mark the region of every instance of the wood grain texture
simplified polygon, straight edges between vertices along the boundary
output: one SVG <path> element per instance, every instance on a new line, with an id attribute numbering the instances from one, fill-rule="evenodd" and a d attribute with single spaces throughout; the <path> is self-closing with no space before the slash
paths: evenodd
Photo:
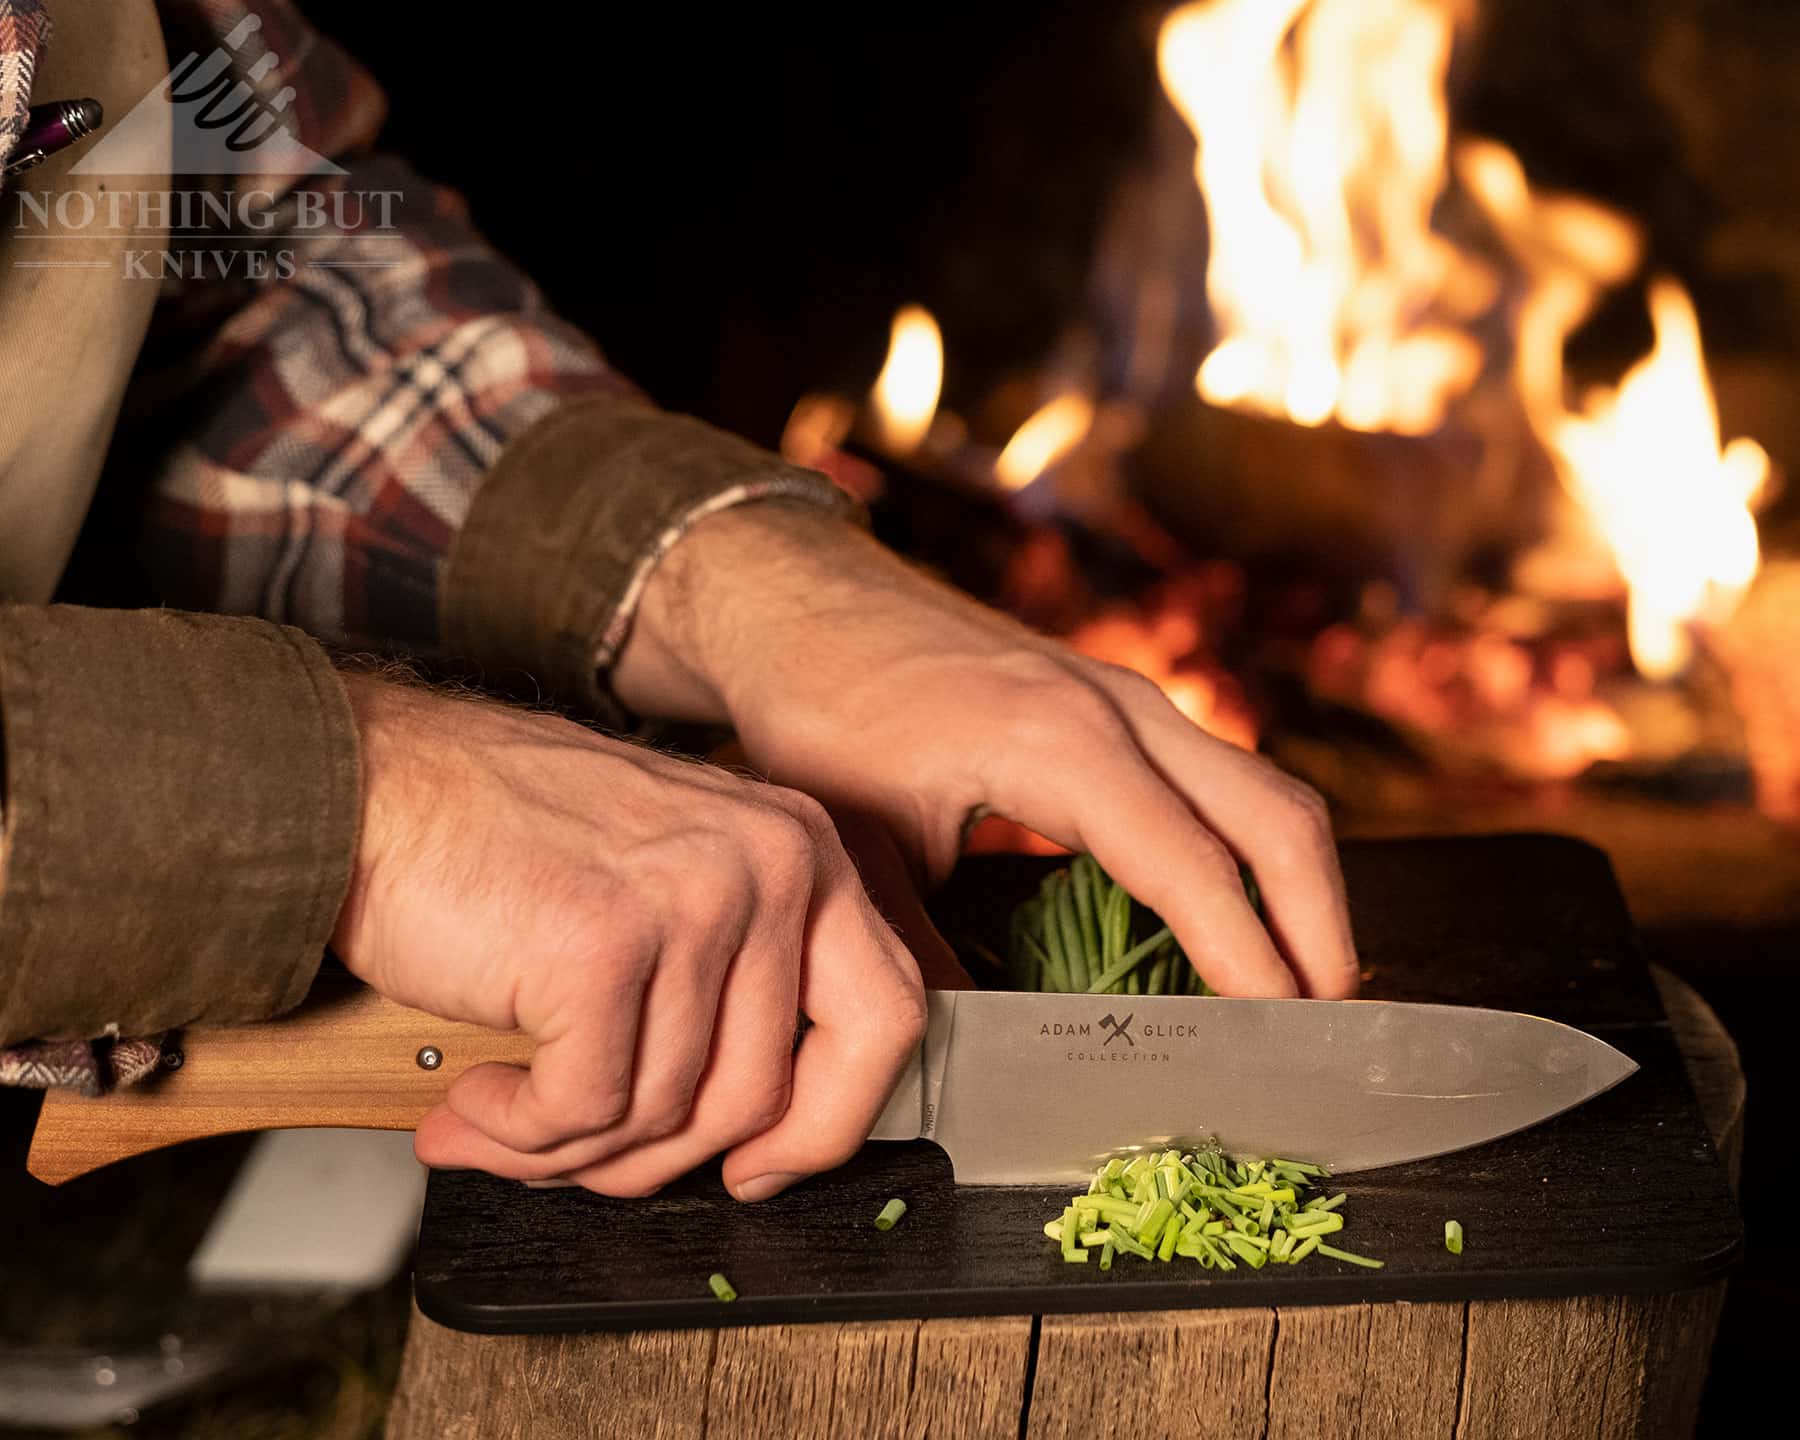
<path id="1" fill-rule="evenodd" d="M 1274 1312 L 1263 1310 L 1154 1312 L 1129 1316 L 1091 1315 L 1045 1317 L 1041 1323 L 1035 1379 L 1026 1431 L 1027 1440 L 1089 1440 L 1117 1429 L 1138 1437 L 1158 1435 L 1258 1435 L 1265 1412 L 1268 1359 L 1275 1331 Z"/>
<path id="2" fill-rule="evenodd" d="M 912 1380 L 911 1407 L 916 1420 L 905 1432 L 910 1437 L 967 1437 L 971 1440 L 1015 1440 L 1026 1395 L 1027 1371 L 1033 1351 L 1033 1323 L 1027 1316 L 984 1319 L 924 1321 L 921 1325 Z"/>
<path id="3" fill-rule="evenodd" d="M 1268 1382 L 1267 1440 L 1307 1440 L 1321 1435 L 1349 1440 L 1406 1440 L 1419 1435 L 1451 1435 L 1457 1410 L 1466 1306 L 1459 1304 L 1403 1304 L 1282 1308 L 1276 1315 L 1276 1339 Z"/>
<path id="4" fill-rule="evenodd" d="M 533 1046 L 527 1037 L 451 1022 L 395 1004 L 346 976 L 322 977 L 304 1005 L 287 1015 L 251 1027 L 186 1030 L 174 1040 L 184 1063 L 142 1084 L 96 1099 L 54 1089 L 46 1095 L 32 1142 L 27 1168 L 40 1180 L 56 1184 L 127 1157 L 203 1136 L 310 1126 L 411 1130 L 444 1094 L 457 1075 L 482 1062 L 528 1063 Z M 420 1067 L 417 1056 L 424 1046 L 436 1047 L 443 1061 L 435 1070 Z"/>
<path id="5" fill-rule="evenodd" d="M 659 1332 L 622 1335 L 531 1337 L 500 1346 L 437 1325 L 415 1312 L 386 1434 L 406 1440 L 547 1440 L 551 1437 L 633 1436 L 633 1440 L 698 1440 L 706 1434 L 707 1379 L 717 1338 L 714 1332 Z"/>
<path id="6" fill-rule="evenodd" d="M 387 1433 L 391 1440 L 591 1440 L 719 1440 L 779 1436 L 802 1440 L 1013 1440 L 1018 1431 L 1032 1326 L 1025 1316 L 973 1322 L 912 1321 L 760 1327 L 600 1336 L 533 1336 L 495 1340 L 446 1329 L 415 1313 Z"/>

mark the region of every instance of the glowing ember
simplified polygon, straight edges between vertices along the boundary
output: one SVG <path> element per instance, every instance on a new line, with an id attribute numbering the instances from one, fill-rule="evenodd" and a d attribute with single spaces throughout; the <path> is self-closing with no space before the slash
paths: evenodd
<path id="1" fill-rule="evenodd" d="M 1490 305 L 1497 283 L 1487 269 L 1431 231 L 1431 212 L 1446 179 L 1447 111 L 1442 91 L 1460 0 L 1202 0 L 1174 11 L 1161 30 L 1158 59 L 1165 90 L 1199 141 L 1195 172 L 1207 203 L 1211 240 L 1206 289 L 1221 338 L 1195 377 L 1202 398 L 1317 425 L 1332 417 L 1356 429 L 1422 434 L 1439 426 L 1452 399 L 1468 389 L 1481 370 L 1482 349 L 1453 323 Z"/>
<path id="2" fill-rule="evenodd" d="M 1001 484 L 1010 491 L 1022 489 L 1073 449 L 1087 434 L 1093 422 L 1095 408 L 1084 396 L 1070 393 L 1048 402 L 1021 425 L 1001 452 L 995 466 L 995 473 Z"/>
<path id="3" fill-rule="evenodd" d="M 1220 593 L 1220 584 L 1235 572 L 1203 568 L 1168 583 L 1132 602 L 1109 607 L 1079 627 L 1068 639 L 1070 646 L 1084 654 L 1135 670 L 1157 683 L 1174 706 L 1201 728 L 1244 749 L 1256 749 L 1258 734 L 1254 715 L 1239 684 L 1206 643 L 1202 616 L 1234 602 L 1235 593 Z"/>
<path id="4" fill-rule="evenodd" d="M 943 348 L 939 328 L 930 313 L 918 305 L 908 305 L 897 312 L 892 323 L 888 353 L 873 390 L 874 412 L 884 452 L 901 457 L 916 449 L 928 433 L 939 401 L 943 374 Z"/>
<path id="5" fill-rule="evenodd" d="M 1588 395 L 1580 412 L 1534 416 L 1566 482 L 1604 534 L 1629 590 L 1628 630 L 1634 664 L 1647 678 L 1666 679 L 1684 670 L 1693 652 L 1689 626 L 1695 621 L 1716 624 L 1730 618 L 1755 576 L 1760 558 L 1752 507 L 1769 474 L 1769 457 L 1754 440 L 1736 439 L 1721 450 L 1717 414 L 1704 366 L 1697 318 L 1686 292 L 1672 280 L 1660 279 L 1651 287 L 1650 304 L 1656 338 L 1653 350 L 1626 375 L 1618 388 Z"/>

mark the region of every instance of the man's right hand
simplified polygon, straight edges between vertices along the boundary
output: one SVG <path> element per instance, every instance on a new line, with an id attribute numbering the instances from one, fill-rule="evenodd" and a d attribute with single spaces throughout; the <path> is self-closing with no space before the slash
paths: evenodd
<path id="1" fill-rule="evenodd" d="M 568 1177 L 603 1194 L 643 1195 L 726 1149 L 725 1183 L 740 1200 L 763 1199 L 805 1175 L 843 1164 L 863 1142 L 924 1029 L 924 993 L 915 961 L 874 909 L 826 813 L 809 797 L 597 735 L 570 722 L 353 674 L 345 678 L 363 743 L 363 823 L 354 876 L 332 943 L 351 971 L 394 1000 L 453 1019 L 527 1032 L 538 1044 L 530 1070 L 486 1064 L 463 1074 L 417 1132 L 421 1160 L 525 1179 Z M 813 1024 L 796 1050 L 796 1016 L 803 1011 Z"/>

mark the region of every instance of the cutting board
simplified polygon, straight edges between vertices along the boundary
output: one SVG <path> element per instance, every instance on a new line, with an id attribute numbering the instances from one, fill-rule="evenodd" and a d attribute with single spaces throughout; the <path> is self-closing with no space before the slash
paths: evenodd
<path id="1" fill-rule="evenodd" d="M 732 1202 L 712 1165 L 648 1200 L 615 1201 L 576 1190 L 535 1190 L 473 1172 L 434 1173 L 428 1190 L 414 1280 L 423 1313 L 455 1329 L 506 1333 L 1038 1313 L 1666 1292 L 1699 1286 L 1726 1274 L 1742 1253 L 1742 1226 L 1608 862 L 1600 851 L 1563 837 L 1516 836 L 1348 843 L 1342 856 L 1369 999 L 1473 1004 L 1535 1013 L 1596 1033 L 1632 1057 L 1642 1069 L 1604 1096 L 1529 1131 L 1451 1156 L 1345 1177 L 1345 1247 L 1387 1262 L 1375 1272 L 1315 1257 L 1298 1266 L 1216 1273 L 1190 1262 L 1152 1263 L 1121 1256 L 1111 1271 L 1065 1263 L 1040 1227 L 1060 1214 L 1065 1188 L 956 1188 L 945 1155 L 927 1142 L 871 1144 L 849 1165 L 759 1206 Z M 1011 902 L 1033 891 L 1048 862 L 1018 856 L 966 860 L 934 907 L 946 935 L 999 948 Z M 870 1222 L 895 1195 L 910 1207 L 900 1225 L 883 1234 Z M 729 1306 L 712 1299 L 707 1277 L 725 1272 L 741 1297 Z M 1462 1222 L 1467 1249 L 1454 1257 L 1442 1245 L 1445 1220 Z"/>

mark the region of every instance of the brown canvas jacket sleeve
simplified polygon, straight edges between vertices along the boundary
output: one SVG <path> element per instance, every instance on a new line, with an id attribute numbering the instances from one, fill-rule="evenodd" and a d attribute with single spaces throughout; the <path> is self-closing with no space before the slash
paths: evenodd
<path id="1" fill-rule="evenodd" d="M 226 1024 L 265 1018 L 297 1003 L 312 981 L 347 886 L 359 819 L 358 751 L 347 699 L 325 652 L 301 632 L 262 621 L 159 611 L 105 611 L 66 606 L 0 606 L 0 733 L 4 738 L 4 827 L 0 834 L 0 1046 L 36 1039 L 142 1035 L 191 1023 Z"/>
<path id="2" fill-rule="evenodd" d="M 486 478 L 451 549 L 441 604 L 446 648 L 499 672 L 525 672 L 547 692 L 579 703 L 587 712 L 620 719 L 604 678 L 623 647 L 639 599 L 657 563 L 698 519 L 729 506 L 764 498 L 796 498 L 852 517 L 860 507 L 819 473 L 788 465 L 770 453 L 694 418 L 665 413 L 632 396 L 604 394 L 566 403 L 512 443 Z"/>

